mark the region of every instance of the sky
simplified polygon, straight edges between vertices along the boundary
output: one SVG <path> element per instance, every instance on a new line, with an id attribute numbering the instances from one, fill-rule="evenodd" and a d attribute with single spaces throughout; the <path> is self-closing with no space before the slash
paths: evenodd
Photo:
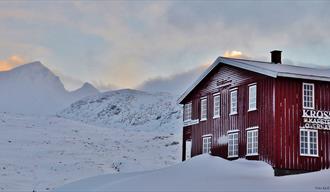
<path id="1" fill-rule="evenodd" d="M 13 1 L 1 0 L 0 5 L 0 71 L 7 70 L 22 64 L 34 61 L 40 61 L 58 75 L 64 83 L 66 88 L 71 90 L 79 87 L 84 82 L 90 82 L 98 88 L 104 90 L 115 88 L 138 88 L 153 84 L 154 87 L 162 86 L 165 80 L 171 81 L 182 74 L 186 76 L 190 72 L 194 73 L 198 70 L 209 65 L 219 56 L 227 56 L 240 57 L 269 61 L 270 51 L 276 49 L 283 50 L 283 61 L 294 65 L 330 67 L 329 59 L 330 47 L 330 1 L 188 1 L 50 1 Z"/>

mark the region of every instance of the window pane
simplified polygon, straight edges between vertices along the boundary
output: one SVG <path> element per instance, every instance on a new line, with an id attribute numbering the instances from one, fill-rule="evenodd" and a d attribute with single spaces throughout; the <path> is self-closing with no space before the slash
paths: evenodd
<path id="1" fill-rule="evenodd" d="M 303 107 L 308 108 L 314 108 L 313 98 L 314 96 L 314 84 L 305 84 L 304 82 L 303 87 Z"/>
<path id="2" fill-rule="evenodd" d="M 257 89 L 256 85 L 251 85 L 253 86 L 249 86 L 249 110 L 254 109 L 256 109 L 256 87 Z"/>
<path id="3" fill-rule="evenodd" d="M 230 94 L 231 97 L 230 98 L 231 106 L 230 104 L 231 108 L 230 112 L 232 113 L 236 113 L 237 111 L 237 91 L 232 91 Z"/>

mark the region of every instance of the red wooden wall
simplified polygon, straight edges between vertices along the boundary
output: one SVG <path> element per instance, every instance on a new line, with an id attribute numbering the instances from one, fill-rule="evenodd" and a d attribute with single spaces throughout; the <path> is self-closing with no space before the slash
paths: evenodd
<path id="1" fill-rule="evenodd" d="M 315 91 L 315 110 L 319 110 L 330 111 L 330 83 L 325 83 L 325 82 L 285 78 L 278 78 L 276 81 L 276 120 L 274 140 L 276 154 L 274 158 L 275 167 L 283 169 L 319 170 L 322 169 L 329 168 L 330 162 L 330 135 L 329 131 L 323 130 L 318 130 L 318 142 L 319 148 L 318 147 L 319 157 L 314 157 L 300 156 L 300 134 L 299 130 L 302 125 L 302 86 L 303 82 L 308 83 L 314 83 Z"/>
<path id="2" fill-rule="evenodd" d="M 226 65 L 222 65 L 215 68 L 185 99 L 182 103 L 192 102 L 192 119 L 200 119 L 200 98 L 207 95 L 208 106 L 207 120 L 191 126 L 184 127 L 183 141 L 187 139 L 192 139 L 192 156 L 198 155 L 202 153 L 202 136 L 208 134 L 212 134 L 212 154 L 227 158 L 227 143 L 219 141 L 221 137 L 227 136 L 227 130 L 239 129 L 239 158 L 243 158 L 263 160 L 275 168 L 282 169 L 316 170 L 329 168 L 330 164 L 330 131 L 320 130 L 318 132 L 319 157 L 308 157 L 300 156 L 300 135 L 299 130 L 302 123 L 302 82 L 311 82 L 315 84 L 315 110 L 319 110 L 330 111 L 330 83 L 326 83 L 317 81 L 305 81 L 300 79 L 284 78 L 274 78 Z M 259 138 L 258 144 L 259 156 L 246 157 L 246 129 L 253 126 L 259 126 L 258 138 Z M 251 83 L 257 83 L 257 111 L 248 112 L 248 85 Z M 238 115 L 229 116 L 229 90 L 233 88 L 238 88 Z M 221 100 L 220 118 L 213 119 L 213 94 L 220 92 Z M 223 80 L 227 81 L 231 81 L 231 85 L 221 89 L 216 83 Z M 185 142 L 183 142 L 183 159 L 185 152 Z"/>
<path id="3" fill-rule="evenodd" d="M 184 127 L 184 142 L 187 138 L 192 139 L 192 157 L 202 153 L 202 136 L 208 134 L 212 134 L 212 154 L 227 158 L 227 142 L 221 142 L 221 138 L 227 135 L 227 130 L 232 130 L 239 129 L 239 157 L 245 157 L 246 151 L 246 128 L 255 126 L 259 126 L 259 156 L 252 156 L 247 158 L 252 159 L 260 159 L 271 163 L 272 151 L 272 140 L 274 120 L 274 107 L 273 103 L 274 85 L 274 79 L 248 71 L 226 65 L 214 69 L 212 73 L 203 80 L 200 84 L 183 102 L 185 103 L 192 101 L 192 119 L 200 119 L 200 98 L 207 95 L 208 107 L 207 121 L 203 121 L 195 125 Z M 252 83 L 257 83 L 257 111 L 248 112 L 248 85 Z M 238 115 L 229 115 L 230 108 L 229 104 L 230 100 L 229 96 L 231 88 L 238 88 Z M 220 92 L 221 101 L 220 118 L 213 119 L 213 94 Z M 224 80 L 231 81 L 231 85 L 224 88 L 219 88 L 217 82 Z M 183 151 L 185 154 L 185 146 L 183 146 Z"/>

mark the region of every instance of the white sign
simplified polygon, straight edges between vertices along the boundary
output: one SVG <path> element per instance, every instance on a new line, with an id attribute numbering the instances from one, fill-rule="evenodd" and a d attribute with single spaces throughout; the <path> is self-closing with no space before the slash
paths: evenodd
<path id="1" fill-rule="evenodd" d="M 330 130 L 330 111 L 318 111 L 307 109 L 303 109 L 303 124 L 304 128 L 313 129 L 319 129 L 326 130 Z"/>

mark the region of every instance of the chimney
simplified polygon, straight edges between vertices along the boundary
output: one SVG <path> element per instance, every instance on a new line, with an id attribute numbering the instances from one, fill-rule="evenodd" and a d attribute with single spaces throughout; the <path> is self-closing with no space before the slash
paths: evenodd
<path id="1" fill-rule="evenodd" d="M 271 54 L 271 62 L 276 64 L 280 64 L 282 63 L 281 60 L 281 52 L 283 51 L 278 50 L 274 50 L 270 52 Z"/>

